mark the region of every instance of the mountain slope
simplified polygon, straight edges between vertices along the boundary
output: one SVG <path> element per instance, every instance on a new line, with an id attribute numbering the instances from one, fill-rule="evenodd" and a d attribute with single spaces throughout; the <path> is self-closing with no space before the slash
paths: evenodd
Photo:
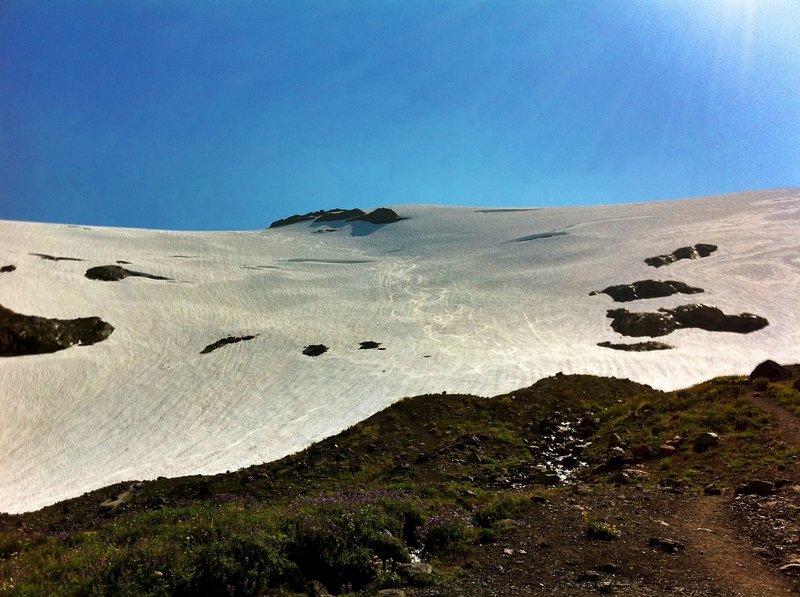
<path id="1" fill-rule="evenodd" d="M 800 323 L 794 302 L 800 294 L 800 190 L 779 190 L 691 200 L 598 207 L 521 210 L 490 210 L 421 206 L 394 206 L 402 221 L 382 226 L 363 222 L 300 223 L 264 231 L 195 233 L 0 222 L 1 259 L 17 269 L 0 273 L 0 305 L 19 314 L 60 319 L 99 317 L 115 329 L 107 339 L 90 346 L 74 346 L 54 353 L 0 358 L 0 454 L 0 511 L 21 512 L 124 479 L 222 471 L 283 456 L 356 423 L 406 395 L 442 391 L 490 395 L 526 385 L 559 371 L 624 377 L 662 389 L 674 389 L 722 374 L 745 373 L 766 357 L 789 363 L 800 359 Z M 622 306 L 607 295 L 589 296 L 592 291 L 649 279 L 678 281 L 705 292 L 636 300 L 623 306 L 634 313 L 699 303 L 717 306 L 726 314 L 752 313 L 770 324 L 748 334 L 681 329 L 659 339 L 669 350 L 629 352 L 598 346 L 599 342 L 636 343 L 612 331 L 606 311 Z M 718 247 L 704 258 L 678 260 L 656 269 L 644 261 L 700 243 Z M 159 279 L 135 275 L 112 281 L 86 278 L 87 269 L 111 265 Z M 201 355 L 203 349 L 224 338 L 254 336 Z M 303 355 L 304 346 L 324 344 L 329 350 L 317 357 Z M 376 341 L 384 350 L 361 350 L 363 341 Z"/>

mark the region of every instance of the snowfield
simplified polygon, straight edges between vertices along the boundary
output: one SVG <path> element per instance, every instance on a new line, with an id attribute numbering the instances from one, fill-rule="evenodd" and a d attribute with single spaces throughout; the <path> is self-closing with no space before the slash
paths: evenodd
<path id="1" fill-rule="evenodd" d="M 746 374 L 761 361 L 800 362 L 800 190 L 790 189 L 686 200 L 596 207 L 506 210 L 406 205 L 392 207 L 405 220 L 382 226 L 359 222 L 302 223 L 254 232 L 178 232 L 88 227 L 0 221 L 0 266 L 14 264 L 17 270 L 0 274 L 0 305 L 21 314 L 64 319 L 98 316 L 116 328 L 106 340 L 46 354 L 0 358 L 0 512 L 28 511 L 121 480 L 220 472 L 281 457 L 352 425 L 405 396 L 448 390 L 490 396 L 525 386 L 557 372 L 624 377 L 662 389 L 676 389 L 722 374 Z M 646 311 L 697 303 L 716 305 L 728 314 L 751 313 L 767 318 L 769 326 L 747 334 L 682 329 L 656 339 L 674 348 L 651 352 L 626 352 L 597 346 L 599 342 L 634 343 L 652 338 L 626 338 L 611 330 L 607 309 Z M 608 286 L 649 279 L 676 280 L 705 291 L 617 304 L 609 296 L 588 294 Z M 719 246 L 710 256 L 654 268 L 643 261 L 700 242 Z M 130 262 L 122 267 L 171 280 L 130 277 L 117 281 L 88 280 L 83 274 L 91 267 L 116 264 L 118 260 Z M 256 337 L 200 354 L 206 346 L 227 336 Z M 324 343 L 330 350 L 316 358 L 303 355 L 304 346 Z M 359 350 L 359 341 L 378 341 L 385 350 Z M 48 260 L 33 253 L 85 260 Z"/>

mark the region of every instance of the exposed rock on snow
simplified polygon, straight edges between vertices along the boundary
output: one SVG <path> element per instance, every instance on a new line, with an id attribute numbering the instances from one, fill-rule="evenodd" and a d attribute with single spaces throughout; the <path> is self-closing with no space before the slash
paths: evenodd
<path id="1" fill-rule="evenodd" d="M 378 208 L 371 212 L 354 216 L 347 219 L 348 222 L 361 221 L 373 224 L 380 225 L 390 224 L 398 221 L 402 219 L 396 212 L 391 209 L 385 208 Z"/>
<path id="2" fill-rule="evenodd" d="M 403 219 L 394 210 L 387 208 L 379 208 L 367 213 L 360 209 L 340 209 L 336 208 L 331 210 L 320 210 L 300 215 L 298 214 L 272 222 L 269 227 L 271 229 L 290 225 L 308 221 L 316 223 L 337 222 L 337 221 L 352 222 L 361 221 L 377 225 L 381 225 L 393 223 Z"/>
<path id="3" fill-rule="evenodd" d="M 678 260 L 691 259 L 697 259 L 706 257 L 718 249 L 717 245 L 700 243 L 692 246 L 682 247 L 677 249 L 670 254 L 662 255 L 645 259 L 645 263 L 653 267 L 660 267 L 668 265 Z"/>
<path id="4" fill-rule="evenodd" d="M 70 257 L 56 256 L 47 254 L 37 253 L 30 253 L 30 255 L 38 257 L 45 260 L 54 261 L 87 261 L 84 259 Z"/>
<path id="5" fill-rule="evenodd" d="M 382 344 L 377 342 L 371 341 L 361 341 L 363 342 L 359 342 L 359 349 L 378 349 L 382 350 L 381 345 Z"/>
<path id="6" fill-rule="evenodd" d="M 695 294 L 704 292 L 702 288 L 693 287 L 681 282 L 675 281 L 644 280 L 626 284 L 610 286 L 600 291 L 592 291 L 589 296 L 600 294 L 606 294 L 612 298 L 615 302 L 629 302 L 642 299 L 647 299 L 664 297 L 679 293 L 682 294 Z"/>
<path id="7" fill-rule="evenodd" d="M 598 343 L 599 346 L 616 350 L 635 352 L 655 351 L 672 349 L 673 347 L 667 344 L 652 341 L 633 343 L 613 343 L 606 341 Z"/>
<path id="8" fill-rule="evenodd" d="M 318 344 L 314 345 L 310 345 L 306 346 L 303 350 L 303 354 L 307 356 L 314 357 L 319 356 L 323 354 L 328 351 L 328 347 L 322 344 Z"/>
<path id="9" fill-rule="evenodd" d="M 16 270 L 16 266 L 12 264 L 8 264 L 10 265 L 5 265 L 1 267 L 0 268 L 0 273 L 8 273 L 12 272 Z"/>
<path id="10" fill-rule="evenodd" d="M 207 354 L 224 346 L 230 344 L 237 343 L 243 341 L 248 341 L 256 338 L 258 334 L 254 335 L 247 335 L 238 337 L 230 336 L 226 337 L 206 346 L 199 354 Z"/>
<path id="11" fill-rule="evenodd" d="M 673 309 L 661 308 L 657 313 L 645 312 L 631 312 L 626 309 L 609 310 L 606 315 L 612 319 L 611 328 L 622 335 L 636 337 L 646 336 L 655 337 L 669 334 L 678 329 L 687 328 L 697 328 L 709 331 L 722 332 L 749 333 L 765 328 L 769 324 L 765 318 L 749 313 L 728 316 L 716 307 L 699 304 L 679 306 Z"/>
<path id="12" fill-rule="evenodd" d="M 89 268 L 85 273 L 85 277 L 92 280 L 107 281 L 118 281 L 128 277 L 141 277 L 158 280 L 172 280 L 169 278 L 136 271 L 129 270 L 117 265 L 107 265 Z"/>
<path id="13" fill-rule="evenodd" d="M 7 357 L 58 352 L 75 345 L 90 345 L 104 340 L 114 331 L 114 327 L 97 317 L 89 317 L 66 320 L 19 314 L 0 305 L 0 356 Z"/>

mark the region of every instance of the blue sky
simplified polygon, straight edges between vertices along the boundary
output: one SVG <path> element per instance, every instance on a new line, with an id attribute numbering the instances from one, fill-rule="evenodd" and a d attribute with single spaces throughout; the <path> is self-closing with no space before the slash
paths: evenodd
<path id="1" fill-rule="evenodd" d="M 800 3 L 792 0 L 532 1 L 340 0 L 262 2 L 1 0 L 0 5 L 0 219 L 173 229 L 254 229 L 292 213 L 332 207 L 370 207 L 400 203 L 444 203 L 493 206 L 593 204 L 653 200 L 800 185 L 800 55 L 796 35 Z"/>

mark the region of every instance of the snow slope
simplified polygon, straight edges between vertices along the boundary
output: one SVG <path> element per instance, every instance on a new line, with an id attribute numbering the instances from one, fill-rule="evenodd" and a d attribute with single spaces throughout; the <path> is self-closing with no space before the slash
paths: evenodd
<path id="1" fill-rule="evenodd" d="M 0 358 L 0 511 L 27 511 L 119 480 L 218 472 L 280 457 L 349 426 L 407 395 L 443 391 L 493 395 L 521 387 L 559 371 L 625 377 L 663 389 L 683 387 L 717 375 L 748 373 L 761 359 L 800 362 L 800 189 L 676 201 L 596 207 L 504 210 L 403 205 L 393 207 L 405 220 L 389 225 L 347 224 L 328 234 L 315 231 L 336 226 L 304 223 L 265 231 L 200 233 L 98 228 L 0 221 L 0 266 L 12 262 L 17 271 L 0 274 L 0 304 L 23 314 L 62 318 L 98 316 L 117 328 L 107 340 L 91 346 L 76 346 L 51 354 Z M 648 353 L 622 352 L 596 346 L 600 341 L 628 341 L 611 330 L 605 310 L 618 307 L 641 311 L 696 302 L 717 305 L 727 313 L 751 312 L 768 318 L 770 326 L 747 335 L 683 329 L 661 339 L 675 349 Z M 618 304 L 605 295 L 589 296 L 590 291 L 647 278 L 676 280 L 705 289 L 705 293 Z M 84 278 L 87 267 L 130 261 L 128 268 L 171 278 L 174 282 L 137 278 L 105 283 Z M 653 269 L 642 260 L 700 242 L 720 246 L 710 257 Z M 256 338 L 201 355 L 199 351 L 221 337 L 259 334 Z M 301 354 L 304 345 L 322 343 L 331 349 L 315 359 Z M 47 261 L 30 253 L 80 258 L 84 261 Z M 383 343 L 384 351 L 357 349 L 365 339 Z M 507 242 L 532 235 L 546 236 L 527 241 Z"/>

